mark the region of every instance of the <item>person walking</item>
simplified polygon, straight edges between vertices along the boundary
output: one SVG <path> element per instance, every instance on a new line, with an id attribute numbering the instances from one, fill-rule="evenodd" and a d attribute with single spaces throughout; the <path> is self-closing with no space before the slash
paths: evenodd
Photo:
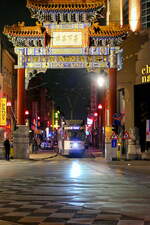
<path id="1" fill-rule="evenodd" d="M 5 155 L 5 159 L 8 160 L 10 159 L 10 143 L 8 138 L 7 137 L 5 141 L 4 141 Z"/>
<path id="2" fill-rule="evenodd" d="M 36 138 L 33 138 L 33 148 L 32 153 L 37 153 L 38 149 L 38 146 Z"/>

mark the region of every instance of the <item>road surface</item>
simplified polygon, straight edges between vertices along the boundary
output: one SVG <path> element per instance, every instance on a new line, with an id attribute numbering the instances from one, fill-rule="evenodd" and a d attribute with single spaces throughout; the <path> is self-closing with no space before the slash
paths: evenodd
<path id="1" fill-rule="evenodd" d="M 36 225 L 40 224 L 45 225 L 53 224 L 57 225 L 68 224 L 76 225 L 80 224 L 111 225 L 150 225 L 150 172 L 150 162 L 144 162 L 148 166 L 134 167 L 131 162 L 125 164 L 106 163 L 104 159 L 84 158 L 66 158 L 58 156 L 54 158 L 45 160 L 22 160 L 0 161 L 0 224 L 5 225 L 5 221 L 7 221 L 6 225 L 20 224 Z"/>

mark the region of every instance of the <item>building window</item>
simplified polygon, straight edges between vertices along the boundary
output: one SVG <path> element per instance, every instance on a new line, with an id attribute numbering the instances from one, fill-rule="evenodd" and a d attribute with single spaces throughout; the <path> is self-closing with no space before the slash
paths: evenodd
<path id="1" fill-rule="evenodd" d="M 146 28 L 150 27 L 149 22 L 150 24 L 150 0 L 142 0 L 141 3 L 141 9 L 142 23 L 142 28 Z"/>

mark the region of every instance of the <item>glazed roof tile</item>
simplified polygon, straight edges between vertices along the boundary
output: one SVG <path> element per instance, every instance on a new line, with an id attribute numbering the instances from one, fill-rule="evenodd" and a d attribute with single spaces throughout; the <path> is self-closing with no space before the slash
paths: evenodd
<path id="1" fill-rule="evenodd" d="M 94 9 L 104 5 L 106 5 L 106 0 L 28 0 L 27 2 L 27 6 L 28 8 L 32 8 L 34 9 L 47 11 L 52 10 L 56 11 L 57 10 L 85 10 Z"/>
<path id="2" fill-rule="evenodd" d="M 6 26 L 5 25 L 4 31 L 3 33 L 10 36 L 23 37 L 21 36 L 31 37 L 44 36 L 44 29 L 40 23 L 36 23 L 36 26 L 24 26 L 24 23 L 18 23 L 18 25 Z M 111 37 L 113 38 L 124 35 L 125 33 L 126 35 L 129 30 L 129 26 L 125 26 L 121 27 L 118 25 L 111 24 L 106 26 L 101 26 L 97 23 L 95 23 L 89 27 L 89 36 L 94 37 Z"/>
<path id="3" fill-rule="evenodd" d="M 97 23 L 92 24 L 89 28 L 89 35 L 92 37 L 100 37 L 98 36 L 107 37 L 116 37 L 121 36 L 125 34 L 129 31 L 129 27 L 128 25 L 126 26 L 121 27 L 121 26 L 111 23 L 110 25 L 105 26 L 101 26 Z"/>
<path id="4" fill-rule="evenodd" d="M 36 25 L 37 26 L 23 26 L 25 25 L 23 21 L 22 23 L 18 22 L 20 23 L 10 26 L 5 26 L 4 29 L 3 33 L 6 35 L 19 37 L 20 36 L 24 36 L 28 37 L 33 36 L 33 37 L 40 36 L 44 36 L 44 34 L 42 30 L 42 26 L 41 24 L 37 22 Z"/>

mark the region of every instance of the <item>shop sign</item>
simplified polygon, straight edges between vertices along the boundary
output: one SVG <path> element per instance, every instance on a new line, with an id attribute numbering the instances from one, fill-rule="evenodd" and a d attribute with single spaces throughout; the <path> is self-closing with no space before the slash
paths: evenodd
<path id="1" fill-rule="evenodd" d="M 142 83 L 149 83 L 150 81 L 150 66 L 148 65 L 147 65 L 143 67 L 141 71 L 142 75 Z"/>
<path id="2" fill-rule="evenodd" d="M 0 98 L 0 126 L 6 126 L 7 123 L 6 118 L 6 98 Z"/>

